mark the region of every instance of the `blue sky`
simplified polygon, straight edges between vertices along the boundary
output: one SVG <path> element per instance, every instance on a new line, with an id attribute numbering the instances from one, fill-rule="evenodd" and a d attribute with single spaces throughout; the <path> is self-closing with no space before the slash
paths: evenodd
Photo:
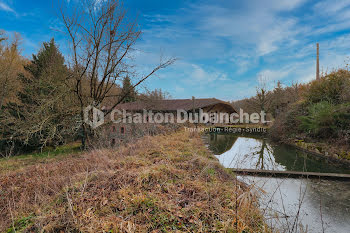
<path id="1" fill-rule="evenodd" d="M 289 85 L 293 82 L 305 82 L 315 78 L 315 43 L 320 42 L 320 58 L 321 70 L 326 71 L 345 66 L 350 54 L 350 0 L 336 0 L 314 1 L 309 0 L 233 1 L 225 0 L 191 1 L 129 0 L 124 3 L 131 17 L 137 16 L 139 24 L 143 32 L 141 39 L 137 43 L 138 52 L 134 56 L 140 76 L 159 63 L 160 55 L 176 57 L 180 59 L 173 65 L 146 82 L 144 86 L 150 89 L 161 88 L 170 93 L 173 98 L 214 97 L 226 100 L 236 100 L 254 95 L 260 77 L 262 77 L 271 89 L 279 79 L 284 85 Z M 23 54 L 28 57 L 37 52 L 43 42 L 55 38 L 64 54 L 68 54 L 67 43 L 61 33 L 54 30 L 59 23 L 51 0 L 0 0 L 0 28 L 10 33 L 19 32 L 22 36 Z"/>

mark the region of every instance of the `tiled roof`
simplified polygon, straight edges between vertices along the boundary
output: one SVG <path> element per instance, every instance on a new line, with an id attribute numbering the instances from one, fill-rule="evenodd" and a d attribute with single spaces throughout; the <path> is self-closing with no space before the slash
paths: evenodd
<path id="1" fill-rule="evenodd" d="M 166 111 L 175 111 L 181 109 L 188 111 L 193 109 L 193 99 L 167 99 L 165 100 L 157 100 L 143 101 L 131 102 L 117 105 L 116 109 L 123 109 L 131 111 L 142 111 L 143 109 L 147 110 Z M 217 104 L 224 104 L 232 108 L 232 111 L 235 111 L 231 104 L 214 98 L 209 98 L 205 99 L 194 99 L 194 108 L 197 109 L 211 106 Z"/>

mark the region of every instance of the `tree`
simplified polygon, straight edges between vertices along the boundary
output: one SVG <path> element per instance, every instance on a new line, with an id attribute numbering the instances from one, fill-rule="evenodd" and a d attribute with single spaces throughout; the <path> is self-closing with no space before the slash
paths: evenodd
<path id="1" fill-rule="evenodd" d="M 15 34 L 12 42 L 8 44 L 3 44 L 8 40 L 4 37 L 3 33 L 0 37 L 0 114 L 2 111 L 3 105 L 11 101 L 16 102 L 17 100 L 16 96 L 18 91 L 20 90 L 20 84 L 17 78 L 18 73 L 23 72 L 23 65 L 25 64 L 25 60 L 20 54 L 19 46 L 20 38 L 19 34 Z"/>
<path id="2" fill-rule="evenodd" d="M 2 42 L 2 41 L 6 40 L 5 33 L 4 31 L 0 31 L 0 48 L 2 48 L 1 44 Z"/>
<path id="3" fill-rule="evenodd" d="M 255 109 L 255 111 L 260 111 L 269 112 L 271 105 L 271 93 L 267 90 L 266 85 L 266 80 L 260 78 L 259 82 L 259 86 L 256 87 L 256 96 L 252 97 L 254 98 L 249 99 L 249 102 L 253 109 Z"/>
<path id="4" fill-rule="evenodd" d="M 161 100 L 168 99 L 170 98 L 170 94 L 167 92 L 162 91 L 162 89 L 158 88 L 160 89 L 156 89 L 152 91 L 147 91 L 146 95 L 147 95 L 149 99 L 154 100 Z"/>
<path id="5" fill-rule="evenodd" d="M 14 102 L 18 102 L 17 93 L 21 89 L 21 85 L 17 78 L 18 73 L 24 72 L 23 67 L 26 61 L 20 54 L 19 43 L 20 45 L 20 38 L 19 34 L 15 33 L 13 41 L 9 41 L 4 32 L 0 31 L 0 149 L 0 153 L 5 156 L 13 154 L 15 147 L 14 143 L 4 139 L 7 134 L 8 130 L 7 123 L 8 122 L 7 113 L 4 106 L 11 101 Z"/>
<path id="6" fill-rule="evenodd" d="M 125 99 L 124 97 L 123 103 L 130 102 L 134 102 L 136 99 L 136 93 L 134 88 L 129 77 L 127 76 L 123 79 L 123 83 L 121 95 L 124 96 L 125 94 Z"/>
<path id="7" fill-rule="evenodd" d="M 288 96 L 290 99 L 291 103 L 295 103 L 300 97 L 300 84 L 296 83 L 292 83 L 292 85 L 291 86 L 286 88 L 288 95 Z"/>
<path id="8" fill-rule="evenodd" d="M 144 93 L 142 93 L 138 94 L 137 99 L 139 100 L 148 102 L 149 101 L 159 100 L 170 99 L 171 97 L 171 96 L 168 92 L 164 91 L 160 88 L 159 89 L 155 89 L 151 91 L 147 89 L 145 89 Z"/>
<path id="9" fill-rule="evenodd" d="M 54 38 L 48 43 L 44 43 L 42 48 L 37 55 L 33 55 L 31 63 L 25 66 L 26 74 L 23 73 L 18 76 L 22 84 L 22 90 L 18 93 L 19 103 L 10 102 L 6 107 L 8 111 L 8 134 L 12 138 L 20 140 L 26 145 L 32 148 L 42 148 L 47 145 L 51 145 L 55 146 L 61 143 L 70 135 L 74 134 L 75 126 L 73 120 L 77 113 L 71 98 L 73 93 L 67 78 L 69 72 L 64 63 L 65 60 L 55 44 Z"/>
<path id="10" fill-rule="evenodd" d="M 286 98 L 288 98 L 286 90 L 282 87 L 282 85 L 280 81 L 278 81 L 276 86 L 271 93 L 271 100 L 270 109 L 271 113 L 274 118 L 279 114 L 283 105 L 287 103 Z"/>
<path id="11" fill-rule="evenodd" d="M 141 32 L 138 28 L 136 22 L 130 22 L 126 16 L 126 12 L 119 1 L 115 0 L 96 1 L 94 0 L 85 0 L 83 1 L 70 1 L 68 8 L 66 1 L 61 1 L 61 5 L 59 6 L 61 18 L 71 45 L 71 58 L 70 63 L 73 77 L 75 81 L 74 85 L 77 98 L 79 100 L 82 137 L 82 143 L 85 148 L 91 142 L 90 137 L 94 137 L 96 131 L 84 121 L 84 108 L 89 105 L 99 108 L 101 104 L 106 98 L 111 97 L 110 92 L 115 85 L 116 81 L 131 73 L 130 56 L 136 42 L 140 36 Z M 168 59 L 158 65 L 150 72 L 134 82 L 133 89 L 159 70 L 164 68 L 173 63 L 176 59 Z M 123 93 L 117 101 L 112 103 L 110 108 L 104 114 L 110 114 L 116 106 L 124 101 L 129 93 Z M 82 89 L 85 82 L 87 89 Z"/>

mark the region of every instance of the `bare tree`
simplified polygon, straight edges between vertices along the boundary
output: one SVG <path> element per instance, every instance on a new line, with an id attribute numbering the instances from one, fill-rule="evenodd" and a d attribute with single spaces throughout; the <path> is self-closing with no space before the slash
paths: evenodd
<path id="1" fill-rule="evenodd" d="M 82 128 L 82 142 L 84 147 L 88 142 L 93 130 L 82 120 L 84 119 L 83 112 L 85 107 L 91 105 L 95 107 L 99 107 L 104 99 L 107 98 L 115 83 L 131 71 L 131 67 L 128 62 L 135 43 L 139 39 L 141 32 L 138 27 L 136 21 L 130 22 L 127 18 L 126 13 L 121 2 L 117 0 L 107 0 L 103 1 L 89 0 L 83 0 L 81 1 L 70 1 L 67 8 L 66 1 L 62 1 L 60 5 L 60 17 L 64 25 L 71 44 L 71 67 L 73 79 L 75 80 L 75 92 L 80 104 Z M 135 82 L 134 88 L 140 84 L 159 70 L 165 68 L 176 60 L 172 58 L 161 62 L 146 75 Z M 117 102 L 112 103 L 109 109 L 106 113 L 109 114 L 129 93 L 124 93 Z"/>
<path id="2" fill-rule="evenodd" d="M 256 96 L 255 96 L 252 98 L 248 99 L 248 100 L 250 107 L 256 111 L 262 111 L 269 112 L 271 104 L 271 92 L 268 91 L 266 85 L 266 79 L 262 78 L 264 77 L 259 77 L 259 84 L 256 88 Z"/>
<path id="3" fill-rule="evenodd" d="M 6 40 L 5 33 L 5 32 L 1 30 L 0 33 L 0 42 L 1 44 L 2 41 Z M 0 44 L 0 45 L 0 49 L 2 49 L 2 45 Z"/>
<path id="4" fill-rule="evenodd" d="M 292 103 L 296 102 L 299 98 L 300 96 L 300 83 L 299 85 L 296 81 L 296 83 L 292 83 L 292 85 L 291 86 L 286 88 L 287 91 L 289 95 L 290 99 Z"/>

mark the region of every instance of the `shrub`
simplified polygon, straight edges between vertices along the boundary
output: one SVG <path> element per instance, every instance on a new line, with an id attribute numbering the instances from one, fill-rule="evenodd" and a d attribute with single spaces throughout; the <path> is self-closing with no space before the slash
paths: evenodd
<path id="1" fill-rule="evenodd" d="M 347 104 L 342 104 L 337 106 L 334 115 L 334 120 L 335 118 L 337 128 L 341 130 L 349 130 L 350 128 L 350 103 L 345 103 Z"/>
<path id="2" fill-rule="evenodd" d="M 318 137 L 328 137 L 340 135 L 342 131 L 346 130 L 350 128 L 350 105 L 348 104 L 333 105 L 332 103 L 325 101 L 310 105 L 307 116 L 301 116 L 299 117 L 301 121 L 300 128 L 305 132 L 310 133 L 311 136 Z"/>
<path id="3" fill-rule="evenodd" d="M 309 112 L 307 116 L 299 116 L 300 121 L 301 119 L 300 129 L 314 136 L 318 136 L 325 137 L 334 135 L 336 128 L 335 120 L 333 116 L 335 111 L 334 107 L 330 102 L 325 101 L 318 103 L 314 104 L 309 107 L 308 112 Z"/>
<path id="4" fill-rule="evenodd" d="M 333 104 L 340 104 L 350 100 L 350 96 L 349 92 L 350 88 L 350 71 L 341 69 L 340 70 L 334 71 L 329 74 L 324 76 L 319 80 L 315 80 L 310 83 L 308 92 L 306 92 L 305 97 L 309 103 L 316 103 L 320 102 L 327 101 Z"/>
<path id="5" fill-rule="evenodd" d="M 299 101 L 288 105 L 286 111 L 282 112 L 278 114 L 273 125 L 270 130 L 270 134 L 273 138 L 281 140 L 299 137 L 304 139 L 309 137 L 314 138 L 335 138 L 339 140 L 349 141 L 350 123 L 350 70 L 339 69 L 328 74 L 319 79 L 298 87 Z"/>
<path id="6" fill-rule="evenodd" d="M 293 104 L 289 105 L 287 111 L 278 115 L 274 123 L 269 132 L 272 137 L 279 140 L 293 136 L 294 136 L 300 132 L 299 128 L 294 126 L 302 124 L 301 123 L 300 116 L 306 116 L 307 114 L 307 106 L 305 102 L 304 101 L 300 101 Z"/>

